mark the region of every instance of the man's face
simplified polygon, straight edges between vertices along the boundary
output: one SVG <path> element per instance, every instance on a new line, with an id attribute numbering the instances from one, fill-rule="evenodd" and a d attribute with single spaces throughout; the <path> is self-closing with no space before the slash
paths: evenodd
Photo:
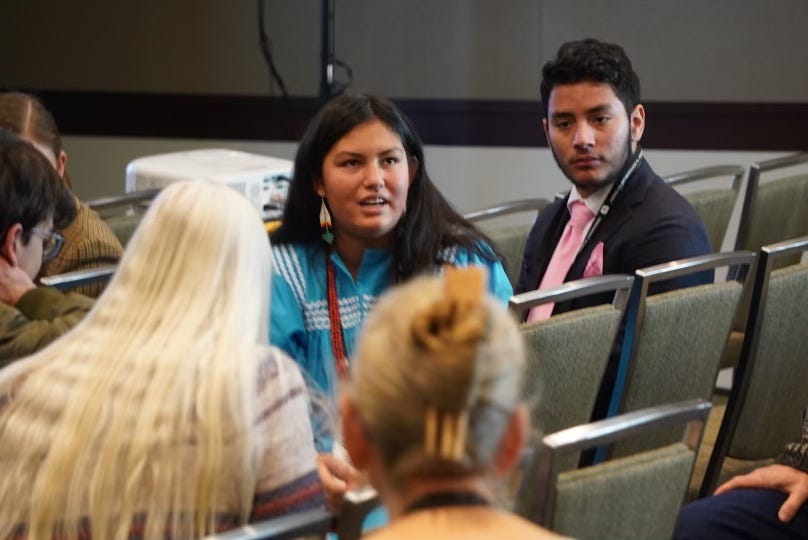
<path id="1" fill-rule="evenodd" d="M 550 94 L 548 106 L 548 117 L 542 121 L 553 156 L 562 171 L 583 196 L 587 196 L 603 186 L 613 183 L 628 158 L 635 149 L 644 129 L 645 114 L 642 105 L 637 105 L 629 115 L 609 84 L 595 82 L 581 82 L 554 86 Z"/>

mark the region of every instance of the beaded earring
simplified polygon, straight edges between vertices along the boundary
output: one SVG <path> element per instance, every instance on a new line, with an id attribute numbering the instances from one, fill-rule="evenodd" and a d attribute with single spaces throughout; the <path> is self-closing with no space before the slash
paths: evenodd
<path id="1" fill-rule="evenodd" d="M 320 220 L 321 234 L 323 241 L 329 245 L 333 244 L 334 237 L 331 230 L 332 226 L 331 215 L 325 203 L 325 199 L 321 197 Z"/>

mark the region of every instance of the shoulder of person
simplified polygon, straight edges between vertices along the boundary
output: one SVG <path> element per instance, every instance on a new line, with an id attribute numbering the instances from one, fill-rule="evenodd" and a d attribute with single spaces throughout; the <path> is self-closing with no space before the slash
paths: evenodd
<path id="1" fill-rule="evenodd" d="M 695 216 L 695 211 L 692 206 L 682 194 L 659 177 L 655 177 L 657 178 L 649 185 L 644 197 L 643 204 L 653 213 L 661 216 L 665 215 L 676 214 L 691 215 Z"/>
<path id="2" fill-rule="evenodd" d="M 324 248 L 320 243 L 314 242 L 307 243 L 289 243 L 273 245 L 271 251 L 272 273 L 290 279 L 295 275 L 299 279 L 307 280 L 307 273 L 313 269 L 324 267 Z"/>
<path id="3" fill-rule="evenodd" d="M 293 361 L 289 355 L 281 349 L 272 345 L 261 345 L 256 348 L 259 358 L 257 368 L 257 379 L 259 392 L 268 387 L 273 388 L 275 387 L 289 389 L 306 386 L 303 376 L 297 363 Z"/>
<path id="4" fill-rule="evenodd" d="M 292 377 L 299 374 L 299 369 L 297 363 L 283 350 L 273 345 L 258 345 L 259 363 L 259 369 L 265 369 L 271 371 L 276 371 L 289 372 Z"/>
<path id="5" fill-rule="evenodd" d="M 53 287 L 37 286 L 21 296 L 16 305 L 19 310 L 25 312 L 30 311 L 34 311 L 40 307 L 53 307 L 54 305 L 68 305 L 89 310 L 95 304 L 92 299 L 81 294 L 68 292 L 64 293 Z"/>

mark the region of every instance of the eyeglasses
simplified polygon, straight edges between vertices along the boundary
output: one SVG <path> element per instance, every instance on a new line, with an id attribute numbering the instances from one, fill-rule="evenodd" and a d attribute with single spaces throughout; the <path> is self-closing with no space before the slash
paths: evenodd
<path id="1" fill-rule="evenodd" d="M 30 230 L 39 236 L 43 239 L 43 243 L 42 262 L 48 262 L 54 259 L 59 253 L 65 240 L 63 236 L 57 233 L 34 227 Z"/>

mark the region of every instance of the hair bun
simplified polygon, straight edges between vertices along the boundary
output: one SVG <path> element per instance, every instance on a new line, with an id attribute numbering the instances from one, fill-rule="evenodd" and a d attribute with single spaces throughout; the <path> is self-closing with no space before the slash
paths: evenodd
<path id="1" fill-rule="evenodd" d="M 482 268 L 466 268 L 446 267 L 444 276 L 445 292 L 442 298 L 414 318 L 411 326 L 412 336 L 415 344 L 430 353 L 438 353 L 447 350 L 467 349 L 467 354 L 458 355 L 466 360 L 473 356 L 478 343 L 485 333 L 487 316 L 483 304 L 485 296 L 485 274 Z"/>

